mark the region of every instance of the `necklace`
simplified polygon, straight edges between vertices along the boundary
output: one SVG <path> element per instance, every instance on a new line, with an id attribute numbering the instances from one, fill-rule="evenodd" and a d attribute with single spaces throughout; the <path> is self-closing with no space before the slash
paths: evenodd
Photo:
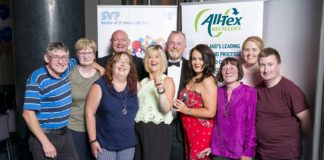
<path id="1" fill-rule="evenodd" d="M 123 95 L 122 93 L 126 91 L 122 91 L 120 94 L 122 98 L 121 101 L 122 99 L 122 107 L 121 105 L 122 110 L 122 114 L 125 115 L 127 114 L 127 110 L 126 99 L 125 92 Z"/>
<path id="2" fill-rule="evenodd" d="M 117 91 L 119 90 L 115 89 L 119 87 L 117 87 L 118 85 L 116 83 L 112 82 L 114 87 L 115 92 L 119 93 L 119 94 L 121 98 L 122 103 L 121 107 L 122 109 L 121 111 L 123 115 L 126 115 L 128 111 L 127 111 L 126 96 L 127 89 L 126 88 L 120 92 Z"/>

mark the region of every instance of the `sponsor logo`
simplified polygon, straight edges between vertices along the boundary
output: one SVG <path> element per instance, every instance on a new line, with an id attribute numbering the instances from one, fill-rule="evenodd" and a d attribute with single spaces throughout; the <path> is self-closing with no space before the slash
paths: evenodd
<path id="1" fill-rule="evenodd" d="M 231 9 L 227 9 L 224 13 L 210 13 L 211 9 L 205 9 L 199 12 L 196 16 L 194 27 L 196 32 L 203 30 L 205 28 L 207 28 L 208 35 L 212 37 L 216 38 L 220 37 L 223 33 L 228 32 L 232 32 L 241 30 L 242 21 L 243 17 L 240 16 L 240 13 L 237 8 L 229 8 Z"/>

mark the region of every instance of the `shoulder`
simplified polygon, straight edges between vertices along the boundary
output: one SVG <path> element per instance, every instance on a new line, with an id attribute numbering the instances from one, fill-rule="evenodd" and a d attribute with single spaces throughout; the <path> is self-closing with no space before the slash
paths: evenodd
<path id="1" fill-rule="evenodd" d="M 211 86 L 215 86 L 216 88 L 216 81 L 214 77 L 212 76 L 210 76 L 206 78 L 201 82 L 203 86 L 207 86 L 205 87 Z"/>
<path id="2" fill-rule="evenodd" d="M 174 83 L 173 79 L 170 77 L 167 76 L 163 79 L 164 83 L 169 84 Z"/>
<path id="3" fill-rule="evenodd" d="M 47 70 L 45 66 L 42 67 L 36 70 L 30 74 L 28 79 L 27 82 L 28 83 L 30 83 L 35 84 L 35 83 L 39 84 L 45 80 L 49 78 L 49 76 Z"/>
<path id="4" fill-rule="evenodd" d="M 205 78 L 201 83 L 202 90 L 208 91 L 212 91 L 213 90 L 217 91 L 217 86 L 214 78 L 212 77 L 214 76 L 210 76 L 210 77 Z"/>
<path id="5" fill-rule="evenodd" d="M 134 55 L 131 55 L 132 58 L 134 62 L 139 62 L 143 61 L 143 59 L 138 57 Z"/>
<path id="6" fill-rule="evenodd" d="M 280 86 L 283 92 L 287 93 L 292 94 L 302 93 L 303 95 L 302 91 L 299 86 L 298 86 L 292 81 L 284 77 L 282 77 L 282 78 L 279 83 L 280 83 Z"/>
<path id="7" fill-rule="evenodd" d="M 249 91 L 256 92 L 256 89 L 253 87 L 247 85 L 241 82 L 241 87 L 245 90 Z"/>

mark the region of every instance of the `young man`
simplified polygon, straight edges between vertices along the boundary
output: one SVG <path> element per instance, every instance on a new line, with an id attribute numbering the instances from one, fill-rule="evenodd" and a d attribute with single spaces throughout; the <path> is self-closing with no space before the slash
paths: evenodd
<path id="1" fill-rule="evenodd" d="M 280 76 L 281 61 L 279 53 L 274 48 L 264 48 L 258 56 L 258 61 L 263 82 L 256 87 L 258 95 L 257 104 L 256 131 L 257 129 L 257 147 L 256 151 L 258 160 L 283 159 L 296 160 L 301 158 L 302 150 L 301 145 L 302 135 L 310 130 L 311 126 L 310 109 L 305 97 L 300 88 L 291 81 L 281 75 Z"/>
<path id="2" fill-rule="evenodd" d="M 43 159 L 54 158 L 62 160 L 78 159 L 71 134 L 67 128 L 69 115 L 71 110 L 71 105 L 72 101 L 71 96 L 71 88 L 68 76 L 70 70 L 77 62 L 73 60 L 69 60 L 69 52 L 66 46 L 61 42 L 54 42 L 48 45 L 44 58 L 46 65 L 34 71 L 27 80 L 23 110 L 23 116 L 32 134 L 29 138 L 29 147 L 33 157 L 33 159 Z"/>
<path id="3" fill-rule="evenodd" d="M 172 31 L 169 36 L 166 44 L 167 48 L 168 64 L 167 75 L 172 78 L 175 84 L 175 93 L 176 93 L 174 98 L 177 98 L 181 90 L 185 87 L 186 73 L 188 69 L 188 60 L 184 59 L 183 56 L 186 46 L 186 41 L 185 34 L 179 31 Z M 174 119 L 171 124 L 172 131 L 171 144 L 171 160 L 184 160 L 185 158 L 184 144 L 183 135 L 183 128 L 180 117 L 180 114 L 177 114 L 176 111 L 172 111 Z"/>

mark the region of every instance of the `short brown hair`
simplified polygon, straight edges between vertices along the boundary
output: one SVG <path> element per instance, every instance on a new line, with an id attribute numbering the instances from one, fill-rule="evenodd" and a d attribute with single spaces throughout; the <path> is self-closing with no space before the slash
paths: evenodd
<path id="1" fill-rule="evenodd" d="M 268 57 L 269 56 L 274 55 L 279 65 L 281 62 L 281 58 L 279 53 L 276 49 L 269 47 L 267 48 L 262 49 L 260 54 L 258 56 L 258 62 L 260 62 L 260 59 L 264 57 Z"/>
<path id="2" fill-rule="evenodd" d="M 244 74 L 244 72 L 239 60 L 233 57 L 228 57 L 224 59 L 223 59 L 220 65 L 220 69 L 217 74 L 216 77 L 219 82 L 223 82 L 224 80 L 224 78 L 221 72 L 222 70 L 225 65 L 230 64 L 235 65 L 238 71 L 238 77 L 237 81 L 241 80 L 243 78 Z"/>

